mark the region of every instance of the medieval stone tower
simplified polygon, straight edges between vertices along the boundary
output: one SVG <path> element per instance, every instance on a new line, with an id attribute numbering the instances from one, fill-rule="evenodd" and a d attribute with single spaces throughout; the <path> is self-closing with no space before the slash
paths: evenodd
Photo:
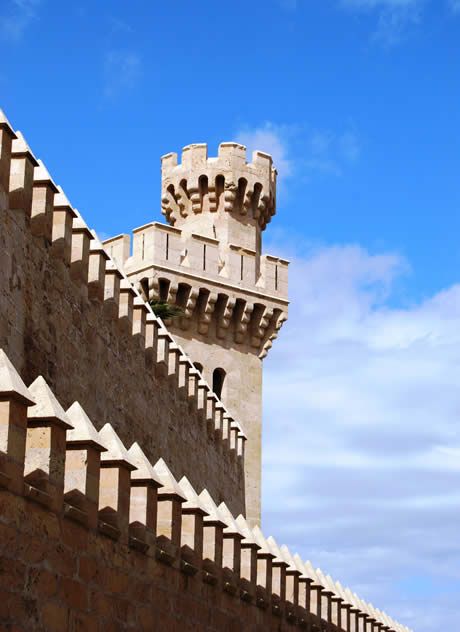
<path id="1" fill-rule="evenodd" d="M 162 211 L 170 226 L 152 222 L 134 230 L 132 254 L 129 235 L 120 235 L 103 243 L 133 283 L 149 300 L 159 299 L 181 307 L 182 314 L 168 321 L 168 328 L 225 405 L 228 418 L 235 417 L 241 422 L 248 438 L 245 455 L 245 482 L 246 516 L 251 525 L 260 524 L 261 472 L 262 379 L 262 362 L 287 316 L 288 261 L 261 253 L 262 233 L 275 213 L 276 199 L 276 170 L 269 155 L 255 151 L 251 162 L 246 162 L 246 148 L 238 143 L 221 143 L 217 158 L 208 158 L 206 144 L 195 144 L 184 147 L 180 165 L 174 152 L 162 157 Z"/>

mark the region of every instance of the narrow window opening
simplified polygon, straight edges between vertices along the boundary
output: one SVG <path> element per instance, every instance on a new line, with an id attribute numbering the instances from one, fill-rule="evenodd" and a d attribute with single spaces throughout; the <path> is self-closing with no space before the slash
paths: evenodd
<path id="1" fill-rule="evenodd" d="M 206 244 L 204 244 L 203 247 L 203 270 L 206 270 Z"/>
<path id="2" fill-rule="evenodd" d="M 159 282 L 159 297 L 160 301 L 165 302 L 167 302 L 169 289 L 170 281 L 166 279 L 160 279 Z"/>
<path id="3" fill-rule="evenodd" d="M 144 260 L 145 250 L 145 235 L 143 232 L 142 237 L 142 260 Z"/>
<path id="4" fill-rule="evenodd" d="M 221 368 L 216 368 L 213 373 L 213 391 L 220 399 L 222 395 L 222 390 L 224 382 L 226 376 L 226 372 Z"/>
<path id="5" fill-rule="evenodd" d="M 275 268 L 275 290 L 278 290 L 278 265 L 276 265 Z"/>
<path id="6" fill-rule="evenodd" d="M 240 279 L 243 280 L 244 268 L 244 262 L 243 255 L 241 255 L 240 266 Z"/>
<path id="7" fill-rule="evenodd" d="M 168 260 L 169 258 L 169 235 L 167 232 L 166 237 L 166 244 L 165 259 Z"/>

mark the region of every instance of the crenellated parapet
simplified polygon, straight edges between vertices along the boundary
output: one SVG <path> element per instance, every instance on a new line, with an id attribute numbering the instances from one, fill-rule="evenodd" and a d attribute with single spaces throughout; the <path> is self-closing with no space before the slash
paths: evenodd
<path id="1" fill-rule="evenodd" d="M 212 335 L 220 339 L 231 339 L 234 344 L 247 346 L 262 359 L 266 356 L 283 323 L 287 320 L 288 261 L 268 254 L 262 255 L 257 263 L 256 252 L 231 244 L 222 256 L 221 243 L 217 240 L 193 233 L 188 235 L 179 229 L 154 222 L 133 231 L 132 255 L 129 235 L 121 235 L 104 241 L 105 248 L 124 270 L 130 280 L 146 299 L 166 301 L 181 308 L 183 313 L 172 321 L 173 327 L 183 331 L 194 331 L 202 336 Z"/>
<path id="2" fill-rule="evenodd" d="M 162 211 L 170 225 L 179 225 L 189 216 L 204 213 L 218 213 L 222 212 L 254 218 L 263 230 L 276 211 L 276 170 L 273 166 L 271 156 L 259 151 L 253 152 L 252 162 L 246 162 L 246 148 L 238 143 L 228 142 L 219 144 L 218 157 L 208 158 L 207 144 L 194 144 L 184 147 L 179 165 L 175 152 L 162 156 Z"/>
<path id="3" fill-rule="evenodd" d="M 168 407 L 175 424 L 182 414 L 177 411 L 186 411 L 189 418 L 188 437 L 194 451 L 202 450 L 216 459 L 217 468 L 226 474 L 229 490 L 233 485 L 236 504 L 244 505 L 241 483 L 247 437 L 239 420 L 226 434 L 222 410 L 228 412 L 200 372 L 160 319 L 156 317 L 146 299 L 132 284 L 126 274 L 68 199 L 61 187 L 57 186 L 43 163 L 37 159 L 20 132 L 14 132 L 0 110 L 0 130 L 3 140 L 3 151 L 0 155 L 5 188 L 1 211 L 6 224 L 7 211 L 14 220 L 17 232 L 7 248 L 1 288 L 4 304 L 11 305 L 10 321 L 21 321 L 24 315 L 23 291 L 16 293 L 13 303 L 10 293 L 12 285 L 25 286 L 13 276 L 14 266 L 21 266 L 19 257 L 12 258 L 12 248 L 29 252 L 32 244 L 36 249 L 29 271 L 28 285 L 37 293 L 31 305 L 41 321 L 54 306 L 48 304 L 57 285 L 60 289 L 57 294 L 74 297 L 64 303 L 71 306 L 66 319 L 59 313 L 59 333 L 75 326 L 75 322 L 89 315 L 88 339 L 84 341 L 83 352 L 88 358 L 98 345 L 99 352 L 93 356 L 97 364 L 107 336 L 113 349 L 121 348 L 128 349 L 130 361 L 138 362 L 126 375 L 126 385 L 132 379 L 129 372 L 136 371 L 138 385 L 152 384 L 146 398 L 146 403 L 159 401 L 155 389 L 160 381 L 169 397 Z M 14 336 L 8 328 L 8 341 L 13 349 L 23 353 L 25 335 L 34 342 L 35 332 L 19 331 L 17 345 Z M 58 351 L 56 342 L 48 336 L 57 331 L 53 322 L 46 331 L 46 344 Z M 36 281 L 45 269 L 47 276 L 45 294 L 41 293 Z M 103 382 L 96 373 L 94 386 L 97 390 Z M 151 433 L 149 418 L 144 425 L 146 434 Z M 42 364 L 53 366 L 54 356 Z M 164 433 L 164 426 L 159 425 L 158 434 Z M 193 301 L 189 301 L 189 310 L 193 311 Z M 43 353 L 35 356 L 40 363 Z M 33 269 L 34 264 L 38 266 L 39 274 Z M 69 365 L 69 371 L 79 367 Z"/>
<path id="4" fill-rule="evenodd" d="M 38 594 L 31 577 L 48 577 L 50 565 L 64 586 L 69 562 L 80 555 L 78 576 L 72 582 L 72 595 L 68 595 L 64 603 L 71 616 L 88 616 L 95 613 L 93 603 L 75 597 L 91 583 L 91 594 L 100 588 L 107 596 L 113 589 L 114 577 L 128 577 L 133 568 L 145 569 L 143 582 L 155 590 L 160 576 L 162 590 L 178 590 L 178 575 L 187 576 L 192 583 L 187 585 L 188 600 L 200 591 L 199 584 L 206 584 L 207 601 L 199 606 L 213 612 L 220 600 L 219 593 L 225 594 L 233 622 L 241 604 L 245 604 L 240 621 L 241 627 L 264 616 L 264 630 L 278 630 L 285 622 L 296 629 L 327 630 L 334 632 L 354 632 L 358 630 L 410 632 L 321 571 L 291 552 L 286 545 L 279 546 L 273 537 L 266 538 L 259 527 L 251 528 L 243 515 L 234 516 L 223 499 L 219 503 L 206 488 L 196 490 L 185 475 L 179 482 L 163 458 L 151 463 L 137 441 L 128 449 L 109 422 L 98 431 L 79 402 L 75 402 L 65 411 L 50 387 L 41 375 L 27 388 L 4 351 L 0 349 L 0 486 L 2 490 L 1 533 L 7 533 L 15 511 L 26 512 L 29 520 L 16 523 L 7 556 L 32 546 L 31 527 L 41 521 L 49 527 L 40 531 L 40 549 L 53 551 L 49 558 L 36 554 L 15 567 L 15 582 L 2 588 L 7 600 L 27 595 L 28 603 L 34 603 L 34 622 L 27 629 L 39 630 L 53 601 L 54 592 L 39 592 L 44 585 L 38 583 Z M 23 622 L 22 610 L 2 610 L 2 621 L 10 624 Z M 150 626 L 158 619 L 158 609 L 152 608 Z M 146 608 L 148 601 L 144 595 L 138 607 Z M 2 569 L 7 568 L 8 558 L 2 558 Z M 182 595 L 179 589 L 174 598 L 180 603 Z M 91 578 L 85 576 L 89 568 L 95 569 Z M 122 620 L 119 629 L 128 629 Z"/>

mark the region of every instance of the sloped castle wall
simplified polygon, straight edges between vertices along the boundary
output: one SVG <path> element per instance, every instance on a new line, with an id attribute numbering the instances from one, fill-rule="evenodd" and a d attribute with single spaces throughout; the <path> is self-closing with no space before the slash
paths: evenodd
<path id="1" fill-rule="evenodd" d="M 235 515 L 244 511 L 244 486 L 243 457 L 235 458 L 229 449 L 230 437 L 222 442 L 221 411 L 210 410 L 211 400 L 199 409 L 196 385 L 199 376 L 191 376 L 186 365 L 179 366 L 177 349 L 164 348 L 167 338 L 161 338 L 163 358 L 159 354 L 156 322 L 146 322 L 145 306 L 103 251 L 97 241 L 55 185 L 41 163 L 37 162 L 22 138 L 15 136 L 5 119 L 1 124 L 0 185 L 0 345 L 12 360 L 26 383 L 30 383 L 39 375 L 43 375 L 66 408 L 78 399 L 98 428 L 110 421 L 127 445 L 138 440 L 152 460 L 166 454 L 175 477 L 189 476 L 197 489 L 208 488 L 215 498 L 225 498 Z M 178 370 L 186 368 L 187 374 L 181 377 Z"/>

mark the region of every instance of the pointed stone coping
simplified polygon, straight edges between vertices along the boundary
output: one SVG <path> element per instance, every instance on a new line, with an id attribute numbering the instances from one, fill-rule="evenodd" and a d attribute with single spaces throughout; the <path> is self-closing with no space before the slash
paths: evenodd
<path id="1" fill-rule="evenodd" d="M 378 614 L 372 604 L 370 603 L 371 604 L 367 604 L 368 608 L 368 611 L 371 617 L 375 619 L 378 623 L 379 622 L 379 618 Z"/>
<path id="2" fill-rule="evenodd" d="M 36 403 L 34 400 L 32 395 L 27 388 L 3 349 L 0 349 L 0 400 L 3 400 L 13 398 L 30 407 Z"/>
<path id="3" fill-rule="evenodd" d="M 135 470 L 136 466 L 122 442 L 110 423 L 106 423 L 99 432 L 99 435 L 107 448 L 107 451 L 101 455 L 101 464 L 103 463 L 107 465 L 119 465 L 131 471 Z"/>
<path id="4" fill-rule="evenodd" d="M 357 598 L 363 612 L 370 618 L 373 618 L 373 616 L 370 611 L 369 606 L 366 602 L 358 597 Z"/>
<path id="5" fill-rule="evenodd" d="M 336 591 L 342 600 L 344 606 L 350 606 L 352 605 L 349 601 L 341 584 L 337 581 L 335 584 Z"/>
<path id="6" fill-rule="evenodd" d="M 113 272 L 121 279 L 123 278 L 123 274 L 115 263 L 113 259 L 109 256 L 107 260 L 106 261 L 106 271 L 109 272 Z"/>
<path id="7" fill-rule="evenodd" d="M 217 507 L 227 525 L 224 529 L 224 533 L 238 538 L 243 541 L 244 536 L 241 532 L 235 521 L 233 516 L 224 501 Z"/>
<path id="8" fill-rule="evenodd" d="M 59 184 L 57 187 L 58 191 L 54 197 L 54 209 L 67 209 L 70 213 L 73 218 L 77 217 L 77 214 L 70 203 L 61 186 Z"/>
<path id="9" fill-rule="evenodd" d="M 86 233 L 89 238 L 93 240 L 93 236 L 88 226 L 79 212 L 75 207 L 74 211 L 76 215 L 73 219 L 72 228 L 72 232 L 79 233 Z"/>
<path id="10" fill-rule="evenodd" d="M 335 583 L 329 574 L 326 577 L 327 586 L 332 593 L 332 597 L 337 600 L 343 601 L 343 598 L 338 591 Z"/>
<path id="11" fill-rule="evenodd" d="M 162 486 L 162 482 L 161 481 L 147 457 L 137 442 L 134 442 L 127 452 L 130 460 L 137 468 L 131 472 L 131 480 L 133 484 L 139 486 L 143 485 L 158 488 Z"/>
<path id="12" fill-rule="evenodd" d="M 367 615 L 367 604 L 359 598 L 357 594 L 353 592 L 353 596 L 355 600 L 355 603 L 362 613 Z"/>
<path id="13" fill-rule="evenodd" d="M 219 400 L 216 394 L 210 389 L 207 396 L 208 399 L 213 399 L 217 402 L 219 402 Z"/>
<path id="14" fill-rule="evenodd" d="M 284 566 L 286 569 L 289 565 L 283 558 L 282 554 L 275 540 L 271 535 L 267 539 L 267 543 L 271 551 L 275 556 L 275 558 L 272 563 L 278 566 Z"/>
<path id="15" fill-rule="evenodd" d="M 42 161 L 38 158 L 38 165 L 34 169 L 34 184 L 46 184 L 50 186 L 54 193 L 58 193 L 59 191 Z"/>
<path id="16" fill-rule="evenodd" d="M 201 377 L 200 378 L 198 382 L 198 388 L 202 388 L 208 391 L 208 392 L 212 390 L 211 389 L 208 383 Z"/>
<path id="17" fill-rule="evenodd" d="M 316 575 L 318 578 L 320 582 L 323 587 L 323 591 L 322 591 L 324 595 L 333 595 L 335 591 L 331 591 L 326 578 L 319 567 L 316 570 Z"/>
<path id="18" fill-rule="evenodd" d="M 11 153 L 12 157 L 17 158 L 28 157 L 34 167 L 37 167 L 39 164 L 33 153 L 24 138 L 21 132 L 18 130 L 16 133 L 16 139 L 13 140 L 12 145 L 12 149 Z"/>
<path id="19" fill-rule="evenodd" d="M 13 130 L 11 125 L 10 124 L 3 111 L 0 108 L 0 129 L 4 129 L 9 132 L 12 138 L 15 139 L 16 135 Z"/>
<path id="20" fill-rule="evenodd" d="M 91 229 L 92 238 L 90 242 L 90 252 L 100 252 L 104 257 L 107 261 L 109 258 L 109 256 L 97 234 L 95 230 Z M 56 196 L 55 198 L 55 207 L 56 205 Z"/>
<path id="21" fill-rule="evenodd" d="M 304 582 L 308 582 L 311 584 L 314 580 L 308 575 L 304 564 L 303 561 L 297 553 L 292 558 L 294 563 L 299 571 L 300 571 L 301 575 L 299 579 Z"/>
<path id="22" fill-rule="evenodd" d="M 312 587 L 317 588 L 324 588 L 323 584 L 322 584 L 317 575 L 310 561 L 306 560 L 304 564 L 305 569 L 307 576 L 312 577 L 310 578 L 314 581 L 311 585 Z"/>
<path id="23" fill-rule="evenodd" d="M 161 318 L 157 317 L 157 319 L 160 323 L 160 328 L 158 331 L 158 337 L 168 338 L 171 345 L 176 344 L 174 339 L 162 322 Z"/>
<path id="24" fill-rule="evenodd" d="M 144 300 L 137 292 L 134 287 L 134 293 L 135 293 L 133 305 L 136 307 L 141 307 L 145 310 L 144 311 L 148 313 L 148 309 L 147 305 Z"/>
<path id="25" fill-rule="evenodd" d="M 179 363 L 182 364 L 188 364 L 190 369 L 194 369 L 195 368 L 192 362 L 188 356 L 184 353 L 183 349 L 179 346 L 179 347 L 181 354 L 179 358 Z"/>
<path id="26" fill-rule="evenodd" d="M 259 551 L 262 547 L 256 542 L 254 535 L 247 522 L 243 515 L 239 514 L 235 521 L 237 526 L 244 537 L 242 544 L 247 546 L 251 545 Z"/>
<path id="27" fill-rule="evenodd" d="M 289 550 L 287 546 L 284 543 L 279 549 L 283 560 L 288 564 L 288 570 L 290 574 L 296 574 L 299 578 L 302 574 L 297 567 Z"/>
<path id="28" fill-rule="evenodd" d="M 260 547 L 258 554 L 267 558 L 269 557 L 273 559 L 276 557 L 272 552 L 269 545 L 262 532 L 259 526 L 257 525 L 252 528 L 252 533 L 255 541 Z"/>
<path id="29" fill-rule="evenodd" d="M 356 600 L 354 595 L 348 587 L 345 590 L 345 594 L 348 601 L 352 606 L 352 608 L 356 610 L 360 610 L 360 608 Z"/>
<path id="30" fill-rule="evenodd" d="M 126 276 L 122 273 L 122 277 L 120 285 L 120 290 L 125 292 L 129 292 L 135 295 L 136 295 L 136 292 L 134 288 L 131 283 Z"/>
<path id="31" fill-rule="evenodd" d="M 209 513 L 188 479 L 184 475 L 178 484 L 183 494 L 187 498 L 186 502 L 182 506 L 182 511 L 187 510 L 194 513 L 199 513 L 203 516 L 209 516 Z"/>
<path id="32" fill-rule="evenodd" d="M 28 409 L 28 423 L 33 422 L 43 423 L 48 421 L 60 426 L 66 430 L 74 429 L 68 417 L 43 377 L 39 376 L 29 387 L 29 390 L 37 404 Z"/>
<path id="33" fill-rule="evenodd" d="M 206 488 L 199 494 L 199 498 L 207 512 L 208 512 L 209 516 L 204 519 L 205 524 L 211 524 L 217 526 L 227 527 L 227 524 L 223 516 L 217 507 L 217 506 Z"/>
<path id="34" fill-rule="evenodd" d="M 182 503 L 187 500 L 180 487 L 164 460 L 161 458 L 154 464 L 154 469 L 155 473 L 161 482 L 162 487 L 159 489 L 158 493 L 159 497 L 167 499 L 175 499 Z"/>
<path id="35" fill-rule="evenodd" d="M 67 431 L 66 443 L 71 446 L 84 448 L 91 447 L 100 452 L 104 452 L 108 450 L 99 434 L 84 410 L 78 402 L 74 402 L 66 412 L 68 418 L 74 429 Z"/>

